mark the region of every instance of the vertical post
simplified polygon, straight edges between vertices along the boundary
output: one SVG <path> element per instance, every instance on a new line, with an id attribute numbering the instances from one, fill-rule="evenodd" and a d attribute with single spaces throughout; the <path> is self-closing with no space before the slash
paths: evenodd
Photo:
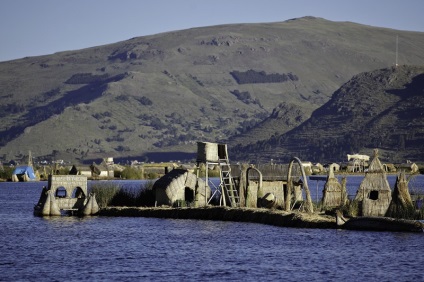
<path id="1" fill-rule="evenodd" d="M 317 185 L 316 183 L 316 202 L 318 206 L 318 185 L 319 181 L 316 181 Z"/>
<path id="2" fill-rule="evenodd" d="M 209 182 L 207 181 L 209 181 L 208 178 L 208 163 L 206 160 L 205 167 L 205 184 L 204 188 L 205 198 L 205 208 L 207 205 L 207 188 L 206 188 Z"/>
<path id="3" fill-rule="evenodd" d="M 396 61 L 395 65 L 397 68 L 398 64 L 398 34 L 396 37 Z"/>

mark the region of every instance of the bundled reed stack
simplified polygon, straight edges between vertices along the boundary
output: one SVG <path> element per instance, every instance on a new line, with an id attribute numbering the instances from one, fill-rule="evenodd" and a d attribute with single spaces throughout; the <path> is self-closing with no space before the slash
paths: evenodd
<path id="1" fill-rule="evenodd" d="M 386 215 L 390 217 L 401 218 L 405 218 L 411 216 L 414 212 L 414 208 L 412 200 L 409 192 L 408 183 L 404 171 L 401 171 L 400 175 L 397 176 L 396 184 L 393 193 L 391 202 L 388 210 Z"/>
<path id="2" fill-rule="evenodd" d="M 330 166 L 328 177 L 324 187 L 323 194 L 323 209 L 330 209 L 335 207 L 339 207 L 345 205 L 347 201 L 346 185 L 342 186 L 337 179 L 334 174 L 334 170 L 332 166 Z"/>
<path id="3" fill-rule="evenodd" d="M 386 214 L 392 198 L 391 191 L 384 168 L 378 157 L 378 150 L 374 149 L 374 158 L 369 166 L 369 169 L 360 185 L 354 200 L 359 202 L 359 215 L 364 216 L 385 216 Z"/>

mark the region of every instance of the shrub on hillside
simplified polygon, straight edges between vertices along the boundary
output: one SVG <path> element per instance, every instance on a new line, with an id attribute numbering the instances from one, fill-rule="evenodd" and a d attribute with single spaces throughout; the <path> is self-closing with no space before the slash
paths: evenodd
<path id="1" fill-rule="evenodd" d="M 73 75 L 71 75 L 73 76 L 64 82 L 67 84 L 86 84 L 99 82 L 104 80 L 108 78 L 108 74 L 96 75 L 94 75 L 90 73 L 78 73 Z"/>
<path id="2" fill-rule="evenodd" d="M 292 73 L 284 74 L 274 73 L 272 74 L 268 74 L 264 71 L 247 70 L 249 71 L 242 72 L 238 71 L 234 71 L 230 72 L 230 73 L 239 85 L 240 84 L 263 83 L 279 83 L 289 81 L 297 81 L 298 77 Z"/>

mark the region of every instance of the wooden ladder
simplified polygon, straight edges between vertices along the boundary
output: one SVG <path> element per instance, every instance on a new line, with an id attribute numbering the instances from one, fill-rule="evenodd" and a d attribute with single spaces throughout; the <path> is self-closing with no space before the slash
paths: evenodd
<path id="1" fill-rule="evenodd" d="M 231 208 L 232 207 L 238 207 L 240 204 L 240 198 L 234 182 L 233 178 L 231 174 L 231 167 L 228 159 L 219 159 L 220 171 L 221 171 L 220 176 L 220 185 L 223 192 L 220 197 L 225 197 L 226 195 L 228 200 L 229 199 Z"/>

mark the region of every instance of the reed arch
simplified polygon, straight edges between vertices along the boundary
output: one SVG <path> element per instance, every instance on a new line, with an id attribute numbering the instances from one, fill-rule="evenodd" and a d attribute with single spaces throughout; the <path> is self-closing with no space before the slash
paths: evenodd
<path id="1" fill-rule="evenodd" d="M 293 165 L 296 161 L 298 163 L 301 173 L 303 180 L 303 188 L 305 191 L 306 197 L 306 201 L 304 205 L 305 210 L 309 213 L 313 213 L 313 206 L 309 188 L 308 186 L 306 174 L 301 161 L 298 157 L 293 157 L 289 164 L 287 180 L 287 189 L 285 195 L 285 210 L 290 212 L 291 208 L 291 195 L 293 191 L 292 171 Z"/>

